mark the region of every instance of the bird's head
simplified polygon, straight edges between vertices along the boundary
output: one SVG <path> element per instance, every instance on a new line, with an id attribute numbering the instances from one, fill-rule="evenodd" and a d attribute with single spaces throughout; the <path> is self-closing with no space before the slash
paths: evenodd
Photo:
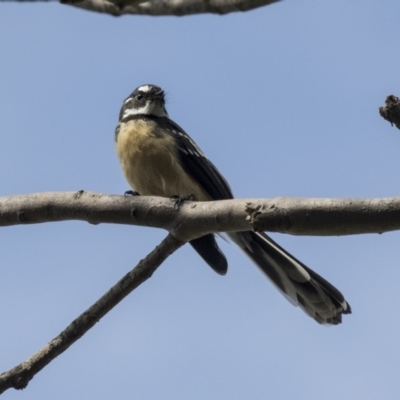
<path id="1" fill-rule="evenodd" d="M 165 93 L 160 87 L 150 84 L 146 84 L 135 89 L 124 102 L 121 109 L 119 117 L 121 122 L 132 116 L 139 115 L 162 117 L 168 117 L 168 114 L 165 108 Z"/>

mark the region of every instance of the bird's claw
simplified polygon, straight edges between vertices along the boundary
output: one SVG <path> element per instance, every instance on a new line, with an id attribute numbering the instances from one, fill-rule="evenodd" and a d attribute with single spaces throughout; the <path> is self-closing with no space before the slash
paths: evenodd
<path id="1" fill-rule="evenodd" d="M 124 195 L 125 197 L 130 196 L 140 196 L 140 195 L 137 191 L 127 190 L 129 191 L 125 191 Z"/>
<path id="2" fill-rule="evenodd" d="M 188 200 L 191 201 L 197 201 L 197 197 L 194 195 L 192 194 L 188 194 L 190 195 L 181 196 L 175 195 L 170 197 L 170 200 L 174 202 L 174 209 L 177 210 L 178 210 L 183 203 Z"/>

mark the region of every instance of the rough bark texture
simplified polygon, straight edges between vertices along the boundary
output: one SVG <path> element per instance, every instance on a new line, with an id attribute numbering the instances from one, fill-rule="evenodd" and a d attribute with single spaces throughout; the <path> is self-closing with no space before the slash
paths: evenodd
<path id="1" fill-rule="evenodd" d="M 72 192 L 41 193 L 0 198 L 0 226 L 6 226 L 72 220 L 86 221 L 93 224 L 104 223 L 113 223 L 154 227 L 166 229 L 181 241 L 188 241 L 207 233 L 250 230 L 277 232 L 298 235 L 310 235 L 321 236 L 369 233 L 381 233 L 400 229 L 400 197 L 376 199 L 295 199 L 287 198 L 265 199 L 239 199 L 209 202 L 186 202 L 177 210 L 172 200 L 166 198 L 141 196 L 127 197 L 80 191 Z"/>
<path id="2" fill-rule="evenodd" d="M 109 14 L 114 16 L 118 16 L 126 14 L 133 14 L 159 16 L 166 15 L 182 16 L 187 15 L 203 13 L 225 14 L 240 11 L 246 11 L 271 4 L 281 0 L 152 0 L 148 1 L 142 0 L 60 0 L 61 3 L 71 5 L 88 10 Z"/>

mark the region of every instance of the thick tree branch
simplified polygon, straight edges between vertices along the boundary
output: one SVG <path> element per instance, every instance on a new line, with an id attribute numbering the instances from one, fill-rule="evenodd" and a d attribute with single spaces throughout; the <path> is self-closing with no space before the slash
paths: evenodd
<path id="1" fill-rule="evenodd" d="M 240 199 L 209 202 L 186 202 L 177 210 L 169 199 L 157 197 L 127 197 L 80 191 L 72 192 L 43 193 L 0 198 L 0 226 L 72 220 L 80 220 L 95 224 L 102 223 L 113 223 L 146 226 L 166 229 L 179 240 L 187 241 L 211 232 L 254 230 L 261 230 L 299 235 L 343 235 L 367 233 L 381 233 L 400 229 L 400 197 L 376 199 L 292 199 L 288 198 L 264 199 Z"/>
<path id="2" fill-rule="evenodd" d="M 109 311 L 138 286 L 151 277 L 156 270 L 167 257 L 184 244 L 169 234 L 156 248 L 131 271 L 126 275 L 93 305 L 71 323 L 67 328 L 30 358 L 8 371 L 0 375 L 0 394 L 10 388 L 21 389 L 25 388 L 33 377 L 48 364 L 87 332 L 91 328 Z"/>
<path id="3" fill-rule="evenodd" d="M 240 11 L 246 11 L 274 3 L 281 0 L 152 0 L 148 1 L 144 0 L 60 0 L 61 3 L 72 5 L 87 10 L 110 14 L 116 16 L 127 14 L 152 15 L 153 16 L 169 15 L 180 16 L 194 14 L 204 13 L 225 14 Z"/>
<path id="4" fill-rule="evenodd" d="M 399 130 L 400 128 L 400 99 L 393 95 L 391 95 L 386 98 L 385 102 L 385 106 L 379 108 L 379 112 L 381 116 L 392 124 L 393 125 L 394 123 Z"/>

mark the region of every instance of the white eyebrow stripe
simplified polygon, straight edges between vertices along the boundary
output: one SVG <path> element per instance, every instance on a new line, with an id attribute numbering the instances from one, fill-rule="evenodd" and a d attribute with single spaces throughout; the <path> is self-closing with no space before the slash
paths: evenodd
<path id="1" fill-rule="evenodd" d="M 151 90 L 151 86 L 149 85 L 142 85 L 144 86 L 140 86 L 137 90 L 144 92 L 147 92 Z"/>

